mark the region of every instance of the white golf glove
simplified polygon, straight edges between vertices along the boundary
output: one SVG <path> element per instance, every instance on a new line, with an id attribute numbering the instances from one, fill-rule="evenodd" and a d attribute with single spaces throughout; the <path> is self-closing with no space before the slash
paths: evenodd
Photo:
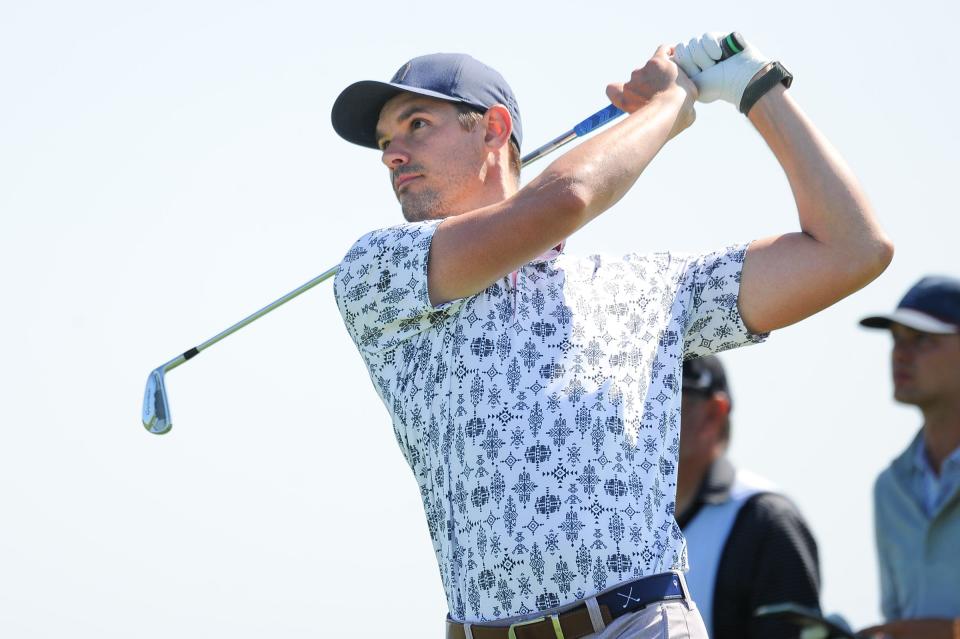
<path id="1" fill-rule="evenodd" d="M 693 38 L 685 45 L 681 43 L 675 46 L 674 58 L 676 62 L 697 86 L 699 93 L 698 101 L 706 103 L 721 100 L 731 103 L 745 114 L 762 95 L 780 82 L 789 87 L 793 77 L 778 63 L 774 63 L 757 49 L 745 41 L 743 50 L 721 61 L 723 50 L 721 43 L 726 36 L 717 32 L 709 32 L 698 38 Z M 766 73 L 757 76 L 763 69 L 768 69 Z"/>

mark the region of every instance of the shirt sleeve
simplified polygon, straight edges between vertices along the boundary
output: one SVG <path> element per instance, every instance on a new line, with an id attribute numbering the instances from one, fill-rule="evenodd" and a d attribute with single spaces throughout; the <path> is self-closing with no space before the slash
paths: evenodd
<path id="1" fill-rule="evenodd" d="M 748 344 L 763 342 L 770 333 L 752 334 L 743 323 L 738 306 L 742 268 L 748 244 L 741 244 L 707 254 L 690 258 L 680 286 L 680 294 L 685 297 L 685 308 L 683 317 L 684 335 L 684 355 L 685 359 L 716 353 Z"/>
<path id="2" fill-rule="evenodd" d="M 435 307 L 430 304 L 427 271 L 429 253 L 432 237 L 441 220 L 423 222 L 404 224 L 371 232 L 359 239 L 347 253 L 340 265 L 334 283 L 334 294 L 349 334 L 362 353 L 373 354 L 393 348 L 403 341 L 428 329 L 458 307 L 462 299 Z"/>

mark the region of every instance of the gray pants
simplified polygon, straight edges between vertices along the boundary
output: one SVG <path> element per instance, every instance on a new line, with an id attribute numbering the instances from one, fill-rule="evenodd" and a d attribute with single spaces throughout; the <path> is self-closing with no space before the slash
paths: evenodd
<path id="1" fill-rule="evenodd" d="M 588 639 L 708 639 L 708 635 L 698 610 L 693 602 L 677 601 L 670 601 L 651 605 L 637 612 L 621 616 L 613 621 L 604 630 L 588 635 Z"/>

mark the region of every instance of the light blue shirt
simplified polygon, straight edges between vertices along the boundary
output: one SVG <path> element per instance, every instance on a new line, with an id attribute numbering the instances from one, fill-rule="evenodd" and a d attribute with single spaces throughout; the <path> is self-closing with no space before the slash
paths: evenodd
<path id="1" fill-rule="evenodd" d="M 960 616 L 960 498 L 960 456 L 956 450 L 945 462 L 938 477 L 930 468 L 923 451 L 924 439 L 922 429 L 907 449 L 879 476 L 875 486 L 875 529 L 881 580 L 882 610 L 887 620 L 933 617 L 954 618 Z"/>

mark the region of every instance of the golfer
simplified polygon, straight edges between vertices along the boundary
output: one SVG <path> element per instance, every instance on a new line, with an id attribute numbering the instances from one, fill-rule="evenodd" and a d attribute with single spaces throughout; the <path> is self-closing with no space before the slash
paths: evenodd
<path id="1" fill-rule="evenodd" d="M 769 333 L 824 309 L 875 279 L 891 260 L 892 250 L 852 172 L 785 91 L 791 75 L 752 46 L 722 62 L 719 36 L 708 34 L 676 47 L 662 46 L 626 83 L 607 86 L 607 96 L 629 115 L 555 160 L 524 188 L 518 188 L 522 127 L 518 101 L 500 74 L 467 55 L 432 54 L 410 60 L 387 82 L 359 82 L 342 91 L 332 110 L 334 128 L 348 141 L 377 149 L 407 222 L 366 234 L 347 253 L 336 276 L 335 295 L 346 326 L 392 419 L 396 439 L 417 480 L 448 603 L 447 637 L 476 639 L 612 637 L 706 637 L 704 626 L 682 578 L 687 562 L 684 538 L 674 518 L 680 424 L 682 360 L 760 341 Z M 696 100 L 728 102 L 743 111 L 783 167 L 795 197 L 801 231 L 729 246 L 701 256 L 663 252 L 647 255 L 573 257 L 562 252 L 565 239 L 620 200 L 664 145 L 694 122 Z M 709 223 L 723 229 L 723 217 L 737 215 L 737 203 L 711 201 Z M 663 211 L 631 211 L 659 225 Z"/>

